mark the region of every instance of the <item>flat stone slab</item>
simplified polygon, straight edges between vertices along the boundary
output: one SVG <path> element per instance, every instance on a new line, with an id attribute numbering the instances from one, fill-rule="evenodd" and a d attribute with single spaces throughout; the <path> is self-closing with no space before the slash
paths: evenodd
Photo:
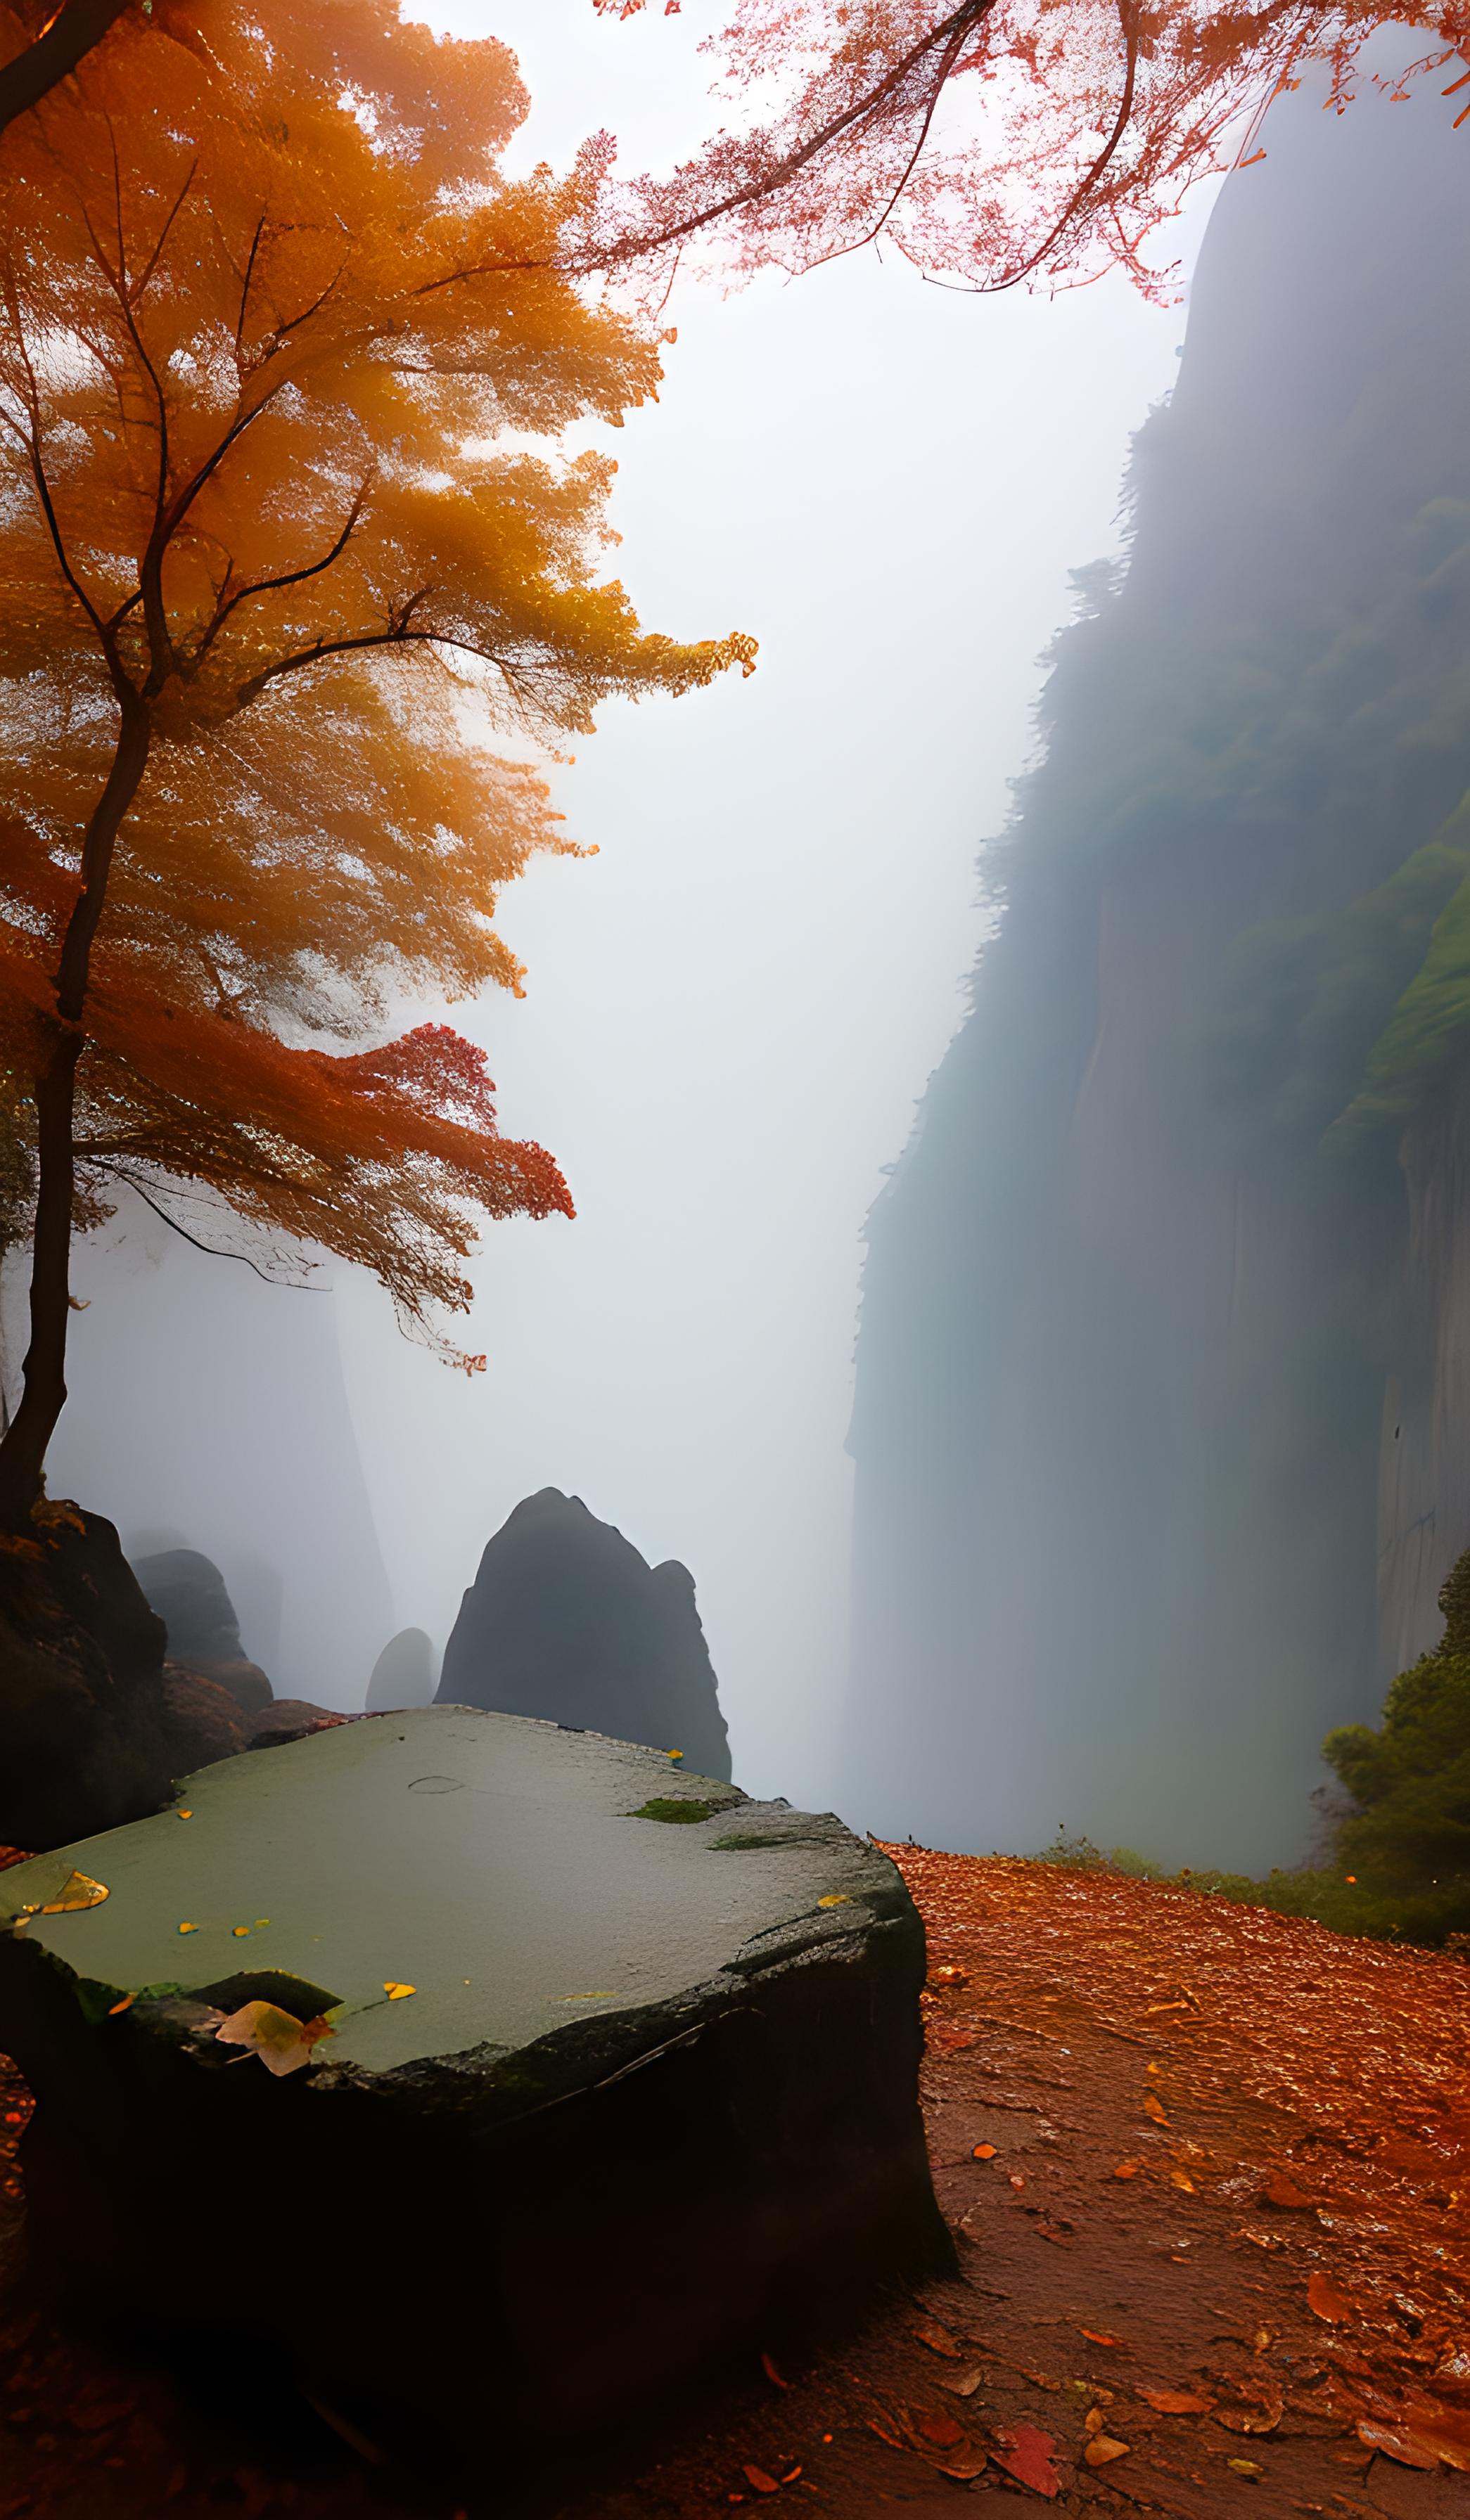
<path id="1" fill-rule="evenodd" d="M 444 1706 L 373 1718 L 199 1771 L 167 1811 L 0 1873 L 0 2035 L 37 2092 L 23 2156 L 39 2272 L 128 2314 L 225 2327 L 291 2359 L 310 2389 L 371 2436 L 421 2440 L 426 2414 L 447 2445 L 574 2430 L 629 2412 L 731 2351 L 758 2347 L 877 2280 L 933 2270 L 948 2248 L 932 2197 L 917 2100 L 923 1928 L 896 1868 L 835 1819 L 755 1802 L 655 1751 L 517 1717 Z M 263 2021 L 271 2005 L 279 2071 L 236 2041 Z"/>

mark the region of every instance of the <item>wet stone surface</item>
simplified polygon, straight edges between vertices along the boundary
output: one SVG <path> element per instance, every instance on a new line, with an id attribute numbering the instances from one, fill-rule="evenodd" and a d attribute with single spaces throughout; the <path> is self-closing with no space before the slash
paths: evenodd
<path id="1" fill-rule="evenodd" d="M 514 1717 L 445 1706 L 342 1726 L 271 1752 L 222 1761 L 188 1779 L 171 1810 L 0 1873 L 0 2036 L 37 2096 L 23 2151 L 39 2279 L 121 2314 L 263 2335 L 349 2422 L 386 2439 L 430 2415 L 446 2442 L 563 2424 L 567 2352 L 590 2358 L 575 2422 L 595 2428 L 861 2285 L 943 2262 L 917 2104 L 923 1928 L 896 1868 L 830 1816 L 812 1818 L 688 1775 L 667 1755 Z M 253 2002 L 314 2025 L 300 2068 L 282 2075 L 215 2032 Z M 74 1875 L 107 1889 L 98 1903 L 46 1914 Z"/>

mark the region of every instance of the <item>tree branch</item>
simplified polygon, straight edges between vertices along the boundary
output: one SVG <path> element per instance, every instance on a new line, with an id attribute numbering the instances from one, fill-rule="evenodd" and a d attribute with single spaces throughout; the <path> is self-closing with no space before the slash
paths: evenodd
<path id="1" fill-rule="evenodd" d="M 191 668 L 197 669 L 234 609 L 247 599 L 296 586 L 330 569 L 347 547 L 365 505 L 369 486 L 366 480 L 356 493 L 342 530 L 331 550 L 322 558 L 298 569 L 261 581 L 251 582 L 239 588 L 228 600 L 217 604 L 215 613 L 191 661 Z"/>
<path id="2" fill-rule="evenodd" d="M 88 1155 L 84 1146 L 78 1145 L 78 1157 L 124 1184 L 173 1232 L 193 1247 L 206 1255 L 235 1259 L 248 1267 L 265 1283 L 298 1291 L 330 1291 L 326 1286 L 313 1286 L 297 1280 L 272 1278 L 245 1253 L 207 1245 L 190 1233 L 144 1190 L 136 1178 L 123 1167 L 97 1155 Z"/>
<path id="3" fill-rule="evenodd" d="M 128 0 L 66 0 L 40 34 L 21 55 L 0 69 L 0 131 L 34 106 L 75 68 L 84 56 L 94 48 L 128 5 Z"/>
<path id="4" fill-rule="evenodd" d="M 946 72 L 966 36 L 989 17 L 997 0 L 962 0 L 962 5 L 929 29 L 874 87 L 793 149 L 771 168 L 712 203 L 645 237 L 625 239 L 598 259 L 601 267 L 674 244 L 741 208 L 749 207 L 785 188 L 807 165 L 858 124 L 872 116 L 932 52 L 942 51 Z M 426 285 L 430 288 L 450 285 L 446 281 Z M 450 280 L 476 275 L 452 274 Z"/>

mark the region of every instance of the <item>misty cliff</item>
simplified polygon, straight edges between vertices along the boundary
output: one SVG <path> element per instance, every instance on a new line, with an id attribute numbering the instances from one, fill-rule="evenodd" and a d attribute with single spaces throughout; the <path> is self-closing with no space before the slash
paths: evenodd
<path id="1" fill-rule="evenodd" d="M 1178 1862 L 1289 1863 L 1304 1851 L 1322 1732 L 1374 1713 L 1389 1676 L 1439 1635 L 1435 1593 L 1470 1534 L 1470 160 L 1433 79 L 1401 105 L 1371 90 L 1340 120 L 1303 92 L 1272 109 L 1264 160 L 1226 182 L 1203 247 L 1176 390 L 1134 441 L 1126 565 L 1079 571 L 1079 617 L 1052 651 L 1036 764 L 1019 785 L 1012 826 L 981 862 L 999 921 L 975 972 L 970 1008 L 870 1222 L 854 1409 L 856 1593 L 846 1784 L 864 1820 L 962 1847 L 1037 1845 L 1059 1822 Z"/>

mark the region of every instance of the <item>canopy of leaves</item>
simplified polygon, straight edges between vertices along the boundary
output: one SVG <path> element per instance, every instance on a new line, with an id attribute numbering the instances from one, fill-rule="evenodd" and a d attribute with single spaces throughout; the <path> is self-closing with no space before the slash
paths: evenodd
<path id="1" fill-rule="evenodd" d="M 1470 11 L 1461 0 L 1300 0 L 1267 9 L 1187 0 L 1150 6 L 1127 0 L 736 0 L 729 24 L 706 46 L 719 61 L 730 123 L 671 176 L 628 185 L 600 204 L 600 256 L 666 273 L 695 241 L 712 237 L 727 270 L 804 269 L 882 237 L 930 276 L 988 292 L 1035 276 L 1066 283 L 1122 262 L 1150 292 L 1172 290 L 1147 249 L 1194 181 L 1254 155 L 1253 115 L 1311 60 L 1328 65 L 1335 104 L 1350 100 L 1361 46 L 1386 24 L 1402 32 L 1402 69 L 1441 66 L 1470 46 Z M 601 15 L 632 17 L 647 0 L 592 0 Z"/>
<path id="2" fill-rule="evenodd" d="M 498 891 L 536 851 L 568 849 L 538 769 L 500 744 L 555 751 L 610 694 L 682 693 L 754 656 L 743 637 L 686 645 L 642 631 L 620 583 L 602 572 L 611 462 L 553 445 L 575 423 L 615 424 L 657 390 L 659 339 L 561 276 L 562 242 L 593 209 L 595 163 L 508 183 L 496 161 L 527 105 L 511 55 L 497 42 L 440 42 L 381 0 L 192 9 L 159 0 L 148 18 L 130 13 L 4 142 L 0 180 L 0 1058 L 23 1076 L 45 1058 L 61 942 L 79 890 L 82 835 L 117 757 L 119 726 L 142 727 L 148 762 L 120 836 L 91 965 L 77 1137 L 83 1178 L 189 1179 L 273 1229 L 309 1238 L 376 1270 L 409 1317 L 464 1303 L 473 1216 L 568 1208 L 566 1186 L 542 1149 L 499 1139 L 479 1054 L 433 1026 L 383 1052 L 358 1046 L 397 994 L 520 987 L 520 968 L 491 924 Z"/>

